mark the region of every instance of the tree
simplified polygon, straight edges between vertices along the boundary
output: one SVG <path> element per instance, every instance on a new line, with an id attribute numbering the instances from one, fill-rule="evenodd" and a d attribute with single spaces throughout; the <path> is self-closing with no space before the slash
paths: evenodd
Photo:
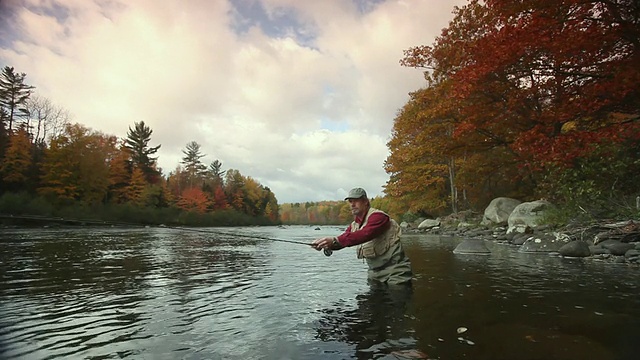
<path id="1" fill-rule="evenodd" d="M 196 141 L 192 141 L 186 144 L 186 148 L 182 151 L 185 156 L 182 159 L 181 164 L 183 164 L 188 177 L 188 182 L 190 188 L 197 182 L 201 180 L 206 173 L 206 167 L 200 159 L 206 155 L 201 153 L 200 145 Z"/>
<path id="2" fill-rule="evenodd" d="M 451 120 L 451 139 L 455 146 L 448 146 L 443 149 L 454 160 L 456 188 L 462 188 L 472 201 L 480 205 L 496 195 L 525 198 L 542 196 L 539 185 L 555 172 L 576 168 L 611 144 L 637 147 L 638 122 L 640 110 L 640 57 L 638 53 L 640 33 L 638 14 L 640 5 L 637 1 L 604 1 L 563 0 L 551 3 L 547 1 L 472 0 L 465 6 L 454 10 L 455 17 L 432 46 L 417 46 L 406 51 L 401 65 L 425 68 L 429 87 L 443 90 L 431 104 L 453 110 Z M 400 156 L 396 156 L 390 165 L 400 164 Z M 454 107 L 446 106 L 445 98 L 455 103 Z M 403 145 L 400 139 L 395 145 L 399 150 Z"/>
<path id="3" fill-rule="evenodd" d="M 25 83 L 26 73 L 16 73 L 13 67 L 5 66 L 0 77 L 0 106 L 4 109 L 7 116 L 3 120 L 8 122 L 8 129 L 10 133 L 12 130 L 14 121 L 19 117 L 23 117 L 28 116 L 28 111 L 26 107 L 26 102 L 31 94 L 31 90 L 35 88 Z"/>
<path id="4" fill-rule="evenodd" d="M 218 185 L 215 189 L 214 191 L 212 205 L 211 203 L 213 211 L 218 210 L 224 210 L 229 208 L 230 207 L 225 193 L 223 188 L 222 185 Z"/>
<path id="5" fill-rule="evenodd" d="M 126 187 L 126 197 L 128 201 L 138 206 L 142 206 L 144 203 L 144 199 L 143 195 L 148 184 L 145 177 L 143 170 L 137 167 L 134 167 L 132 172 L 131 179 L 129 183 Z"/>
<path id="6" fill-rule="evenodd" d="M 67 125 L 63 134 L 52 139 L 49 147 L 45 153 L 41 167 L 42 171 L 41 187 L 37 190 L 42 194 L 63 201 L 80 201 L 87 204 L 94 204 L 103 202 L 107 196 L 109 184 L 109 171 L 107 159 L 111 157 L 115 150 L 116 136 L 108 136 L 98 132 L 94 132 L 79 124 Z"/>
<path id="7" fill-rule="evenodd" d="M 28 171 L 32 163 L 31 148 L 31 141 L 25 126 L 20 126 L 18 130 L 13 134 L 11 136 L 9 140 L 9 146 L 4 157 L 0 163 L 0 173 L 4 182 L 14 186 L 22 184 L 24 190 L 24 186 L 28 179 Z"/>
<path id="8" fill-rule="evenodd" d="M 34 143 L 44 142 L 47 137 L 56 136 L 61 133 L 69 122 L 70 116 L 69 111 L 55 105 L 47 98 L 36 95 L 32 95 L 25 103 L 25 107 L 29 115 L 28 126 L 29 129 L 36 128 L 31 130 Z"/>
<path id="9" fill-rule="evenodd" d="M 392 209 L 398 212 L 427 210 L 433 212 L 441 212 L 448 208 L 456 213 L 457 205 L 455 178 L 455 162 L 453 152 L 452 130 L 455 116 L 451 110 L 441 111 L 445 107 L 440 101 L 438 86 L 434 85 L 429 88 L 417 91 L 411 94 L 411 101 L 406 104 L 395 119 L 391 139 L 387 144 L 390 150 L 390 154 L 385 162 L 385 169 L 391 176 L 385 187 L 385 193 L 400 199 L 406 210 Z M 447 185 L 449 186 L 451 196 L 447 199 Z"/>
<path id="10" fill-rule="evenodd" d="M 215 189 L 216 184 L 217 185 L 221 185 L 223 182 L 223 177 L 226 171 L 222 170 L 222 162 L 216 159 L 210 164 L 208 170 L 208 176 L 212 181 Z"/>
<path id="11" fill-rule="evenodd" d="M 245 179 L 238 170 L 233 169 L 229 169 L 226 173 L 225 182 L 225 192 L 227 196 L 228 201 L 231 207 L 238 211 L 244 211 L 244 189 Z"/>
<path id="12" fill-rule="evenodd" d="M 109 200 L 115 203 L 124 203 L 128 200 L 127 189 L 131 180 L 132 169 L 129 160 L 129 153 L 125 147 L 121 146 L 109 162 Z"/>
<path id="13" fill-rule="evenodd" d="M 200 213 L 205 213 L 209 204 L 209 200 L 206 194 L 200 189 L 196 187 L 192 187 L 183 191 L 180 198 L 177 203 L 177 206 L 184 210 L 188 211 L 192 211 Z"/>
<path id="14" fill-rule="evenodd" d="M 156 184 L 159 180 L 160 173 L 157 169 L 157 157 L 152 157 L 151 155 L 155 154 L 161 146 L 150 147 L 149 144 L 153 131 L 142 121 L 134 123 L 134 129 L 129 128 L 125 142 L 125 146 L 130 152 L 132 165 L 141 169 L 147 182 L 151 184 Z"/>

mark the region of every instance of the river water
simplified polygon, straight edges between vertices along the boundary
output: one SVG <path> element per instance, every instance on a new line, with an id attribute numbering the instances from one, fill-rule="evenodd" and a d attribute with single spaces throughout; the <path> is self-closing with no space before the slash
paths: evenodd
<path id="1" fill-rule="evenodd" d="M 640 351 L 640 270 L 623 265 L 518 253 L 516 248 L 490 243 L 491 256 L 454 255 L 452 251 L 460 239 L 433 236 L 403 235 L 403 242 L 415 272 L 413 287 L 387 288 L 368 285 L 366 278 L 366 264 L 356 258 L 354 249 L 341 250 L 328 257 L 304 245 L 267 240 L 258 237 L 308 242 L 317 237 L 340 234 L 341 227 L 291 227 L 213 228 L 200 232 L 163 228 L 139 228 L 1 229 L 0 239 L 0 359 L 411 359 L 636 359 Z"/>

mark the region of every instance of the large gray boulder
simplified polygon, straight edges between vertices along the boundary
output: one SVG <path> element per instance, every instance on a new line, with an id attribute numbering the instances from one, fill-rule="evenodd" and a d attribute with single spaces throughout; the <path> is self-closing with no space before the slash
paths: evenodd
<path id="1" fill-rule="evenodd" d="M 492 200 L 485 210 L 482 222 L 483 225 L 496 224 L 502 225 L 506 225 L 508 221 L 510 215 L 516 207 L 522 203 L 522 202 L 516 199 L 509 198 L 505 197 L 499 197 Z"/>
<path id="2" fill-rule="evenodd" d="M 517 205 L 511 213 L 508 219 L 508 226 L 507 233 L 518 232 L 525 232 L 527 228 L 534 228 L 539 225 L 545 210 L 551 208 L 552 204 L 544 200 L 538 200 L 530 202 L 525 202 Z"/>

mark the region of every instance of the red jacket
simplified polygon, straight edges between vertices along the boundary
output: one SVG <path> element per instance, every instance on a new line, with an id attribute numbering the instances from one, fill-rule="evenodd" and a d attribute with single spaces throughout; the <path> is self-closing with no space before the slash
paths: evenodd
<path id="1" fill-rule="evenodd" d="M 385 232 L 390 227 L 390 219 L 386 214 L 377 212 L 370 215 L 367 224 L 362 228 L 357 231 L 351 232 L 351 226 L 347 227 L 344 233 L 338 236 L 337 239 L 341 246 L 348 247 L 358 245 L 364 243 L 373 239 Z M 354 221 L 358 224 L 362 223 L 364 219 L 362 218 L 356 217 Z"/>

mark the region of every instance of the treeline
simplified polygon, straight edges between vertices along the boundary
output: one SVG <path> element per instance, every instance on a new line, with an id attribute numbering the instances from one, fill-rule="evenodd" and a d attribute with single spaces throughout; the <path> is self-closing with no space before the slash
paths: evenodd
<path id="1" fill-rule="evenodd" d="M 221 161 L 215 160 L 207 167 L 201 160 L 204 156 L 197 142 L 189 142 L 182 151 L 184 156 L 177 168 L 165 176 L 158 167 L 156 153 L 161 145 L 151 146 L 152 131 L 143 121 L 134 123 L 124 139 L 92 130 L 80 124 L 69 122 L 69 113 L 33 93 L 34 88 L 25 82 L 26 74 L 16 72 L 13 67 L 5 66 L 0 77 L 0 213 L 19 215 L 66 216 L 128 222 L 191 225 L 228 225 L 279 224 L 278 202 L 273 193 L 254 179 L 234 169 L 223 170 Z"/>
<path id="2" fill-rule="evenodd" d="M 290 203 L 281 204 L 280 209 L 280 213 L 282 224 L 299 225 L 304 225 L 308 224 L 319 225 L 348 225 L 353 219 L 350 209 L 350 204 L 346 201 L 322 201 L 320 202 Z M 376 197 L 371 199 L 371 206 L 385 211 L 389 210 L 389 197 Z"/>
<path id="3" fill-rule="evenodd" d="M 525 201 L 544 198 L 564 208 L 567 214 L 586 218 L 639 216 L 635 198 L 640 195 L 640 51 L 640 2 L 632 0 L 571 0 L 553 1 L 471 0 L 466 6 L 455 8 L 453 19 L 431 46 L 417 46 L 406 50 L 401 65 L 425 69 L 426 87 L 416 90 L 395 118 L 385 169 L 391 175 L 384 192 L 395 200 L 390 203 L 392 213 L 398 215 L 408 212 L 437 215 L 469 209 L 480 211 L 496 196 L 509 196 Z"/>

